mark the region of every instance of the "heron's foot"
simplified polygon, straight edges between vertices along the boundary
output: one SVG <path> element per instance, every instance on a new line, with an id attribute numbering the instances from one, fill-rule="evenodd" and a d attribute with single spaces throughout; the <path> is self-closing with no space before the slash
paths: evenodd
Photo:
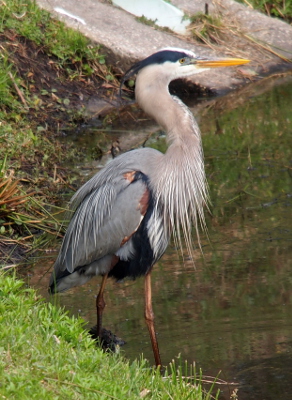
<path id="1" fill-rule="evenodd" d="M 102 328 L 101 337 L 98 337 L 97 330 L 97 326 L 93 326 L 89 331 L 90 336 L 91 335 L 93 339 L 99 339 L 101 344 L 101 347 L 106 351 L 111 351 L 115 353 L 117 353 L 118 352 L 120 347 L 124 345 L 126 342 L 122 340 L 122 339 L 118 337 L 109 330 Z"/>

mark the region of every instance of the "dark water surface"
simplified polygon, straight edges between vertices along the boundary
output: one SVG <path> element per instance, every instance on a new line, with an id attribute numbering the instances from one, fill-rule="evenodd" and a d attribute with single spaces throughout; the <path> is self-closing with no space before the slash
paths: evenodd
<path id="1" fill-rule="evenodd" d="M 167 363 L 180 354 L 182 360 L 195 361 L 197 368 L 202 368 L 203 374 L 215 376 L 221 371 L 219 377 L 235 385 L 222 386 L 221 399 L 229 399 L 234 388 L 239 388 L 238 400 L 291 400 L 292 396 L 292 75 L 287 75 L 276 79 L 268 79 L 222 98 L 209 101 L 199 105 L 196 110 L 203 136 L 206 169 L 212 202 L 212 215 L 207 216 L 209 240 L 202 235 L 204 257 L 196 250 L 196 265 L 185 259 L 171 246 L 153 270 L 153 298 L 157 332 L 163 364 Z M 127 358 L 133 360 L 142 354 L 153 363 L 153 357 L 147 329 L 144 320 L 143 279 L 118 283 L 110 281 L 105 292 L 107 305 L 104 317 L 104 326 L 128 342 L 122 350 Z M 80 315 L 91 326 L 95 324 L 95 297 L 99 287 L 99 279 L 94 279 L 88 284 L 60 295 L 58 301 L 75 315 Z M 42 293 L 46 293 L 47 276 L 43 277 L 44 269 L 36 266 L 32 269 L 31 284 L 39 287 Z M 165 150 L 165 138 L 153 125 L 147 132 L 155 132 L 145 145 Z M 73 138 L 77 144 L 88 142 L 88 149 L 98 145 L 99 135 L 91 133 Z M 125 134 L 111 132 L 110 139 L 120 138 Z M 135 136 L 142 142 L 147 139 L 142 132 Z M 49 268 L 51 260 L 43 268 Z M 90 171 L 92 163 L 88 162 Z"/>

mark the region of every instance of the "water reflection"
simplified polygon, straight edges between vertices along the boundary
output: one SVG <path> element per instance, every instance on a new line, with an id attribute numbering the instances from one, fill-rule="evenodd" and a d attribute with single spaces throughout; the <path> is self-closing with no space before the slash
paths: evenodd
<path id="1" fill-rule="evenodd" d="M 292 387 L 292 230 L 291 226 L 292 194 L 291 114 L 292 94 L 291 74 L 281 85 L 276 80 L 268 92 L 257 94 L 257 89 L 252 87 L 246 94 L 245 101 L 234 102 L 231 98 L 241 98 L 232 93 L 229 97 L 210 101 L 200 108 L 200 126 L 205 134 L 203 139 L 207 171 L 212 202 L 212 215 L 207 215 L 210 241 L 203 237 L 204 258 L 197 250 L 195 268 L 187 259 L 183 262 L 179 253 L 172 245 L 153 271 L 153 295 L 157 329 L 163 362 L 167 363 L 179 354 L 191 363 L 195 361 L 204 373 L 215 376 L 222 370 L 220 377 L 230 382 L 237 382 L 239 399 L 290 400 Z M 109 283 L 106 293 L 107 307 L 104 319 L 105 326 L 128 342 L 123 350 L 126 357 L 133 359 L 142 354 L 153 363 L 151 347 L 143 315 L 143 279 L 133 282 Z M 95 324 L 95 296 L 98 290 L 99 280 L 93 280 L 86 285 L 59 296 L 58 301 L 74 314 L 78 314 L 87 321 L 89 326 Z M 165 147 L 164 137 L 157 133 L 154 140 L 148 140 L 147 144 L 161 149 Z M 35 266 L 31 280 L 33 284 L 43 275 L 43 271 Z M 229 399 L 234 386 L 222 388 L 221 399 Z M 46 276 L 39 285 L 45 290 Z"/>

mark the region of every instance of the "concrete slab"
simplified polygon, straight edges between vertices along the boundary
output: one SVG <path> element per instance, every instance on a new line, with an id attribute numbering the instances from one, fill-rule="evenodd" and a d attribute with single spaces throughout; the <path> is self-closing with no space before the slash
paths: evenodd
<path id="1" fill-rule="evenodd" d="M 103 46 L 103 51 L 108 57 L 109 62 L 119 67 L 124 71 L 134 62 L 147 56 L 161 48 L 170 46 L 190 49 L 203 56 L 219 57 L 226 56 L 249 57 L 253 62 L 247 67 L 260 73 L 264 71 L 266 73 L 272 70 L 277 70 L 285 64 L 281 58 L 269 52 L 254 47 L 250 41 L 246 45 L 246 39 L 238 37 L 238 49 L 234 42 L 231 49 L 230 43 L 219 46 L 208 46 L 200 44 L 191 38 L 160 30 L 137 21 L 134 16 L 108 3 L 96 0 L 38 0 L 38 4 L 49 11 L 56 17 L 63 21 L 69 26 L 80 31 L 93 41 Z M 230 0 L 209 0 L 209 13 L 219 12 L 225 18 L 240 27 L 248 34 L 259 40 L 269 43 L 280 52 L 282 56 L 291 58 L 292 50 L 292 27 L 279 20 L 270 18 Z M 213 70 L 212 74 L 204 73 L 193 79 L 194 82 L 209 88 L 215 88 L 220 91 L 235 87 L 242 84 L 246 81 L 245 67 L 241 67 L 241 75 L 236 68 L 230 68 Z M 189 14 L 204 12 L 206 0 L 189 1 L 185 0 L 173 0 L 172 3 Z"/>
<path id="2" fill-rule="evenodd" d="M 292 60 L 292 26 L 277 18 L 272 18 L 258 11 L 232 0 L 198 0 L 194 1 L 184 0 L 172 0 L 172 4 L 183 10 L 186 14 L 193 15 L 205 12 L 206 3 L 208 6 L 209 15 L 222 17 L 223 23 L 229 24 L 238 29 L 244 34 L 251 37 L 256 41 L 270 48 L 283 57 Z M 274 63 L 279 63 L 276 57 Z"/>

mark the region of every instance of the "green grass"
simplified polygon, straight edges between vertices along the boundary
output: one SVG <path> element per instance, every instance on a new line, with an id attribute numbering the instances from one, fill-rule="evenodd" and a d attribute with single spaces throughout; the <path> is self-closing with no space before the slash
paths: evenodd
<path id="1" fill-rule="evenodd" d="M 184 377 L 190 372 L 187 366 L 176 366 L 172 364 L 162 378 L 159 370 L 154 370 L 144 361 L 130 363 L 122 358 L 120 354 L 106 354 L 99 349 L 89 337 L 83 328 L 83 320 L 68 316 L 63 310 L 51 304 L 39 299 L 35 291 L 26 287 L 23 282 L 7 273 L 0 273 L 0 397 L 19 400 L 26 399 L 113 399 L 128 400 L 141 398 L 152 399 L 190 399 L 195 400 L 210 399 L 211 395 L 203 392 L 201 383 L 194 384 L 194 379 Z"/>
<path id="2" fill-rule="evenodd" d="M 292 2 L 288 0 L 272 0 L 274 1 L 266 0 L 236 0 L 239 2 L 251 6 L 255 9 L 259 10 L 265 13 L 270 16 L 279 17 L 291 23 L 292 21 Z"/>
<path id="3" fill-rule="evenodd" d="M 109 70 L 104 66 L 105 62 L 104 56 L 100 51 L 100 46 L 92 45 L 90 41 L 79 32 L 66 27 L 62 22 L 52 19 L 48 12 L 39 8 L 34 1 L 8 0 L 1 5 L 0 30 L 0 51 L 0 119 L 4 121 L 4 129 L 1 124 L 0 139 L 4 130 L 9 132 L 10 124 L 16 123 L 20 125 L 20 131 L 25 124 L 28 111 L 41 111 L 42 99 L 36 95 L 32 73 L 29 69 L 20 75 L 19 67 L 15 65 L 14 54 L 20 53 L 20 59 L 30 60 L 26 53 L 26 45 L 30 46 L 39 54 L 45 54 L 51 58 L 52 70 L 57 71 L 61 81 L 68 79 L 68 81 L 83 79 L 95 75 L 104 80 L 111 80 L 112 76 Z M 40 95 L 52 95 L 45 84 Z M 64 99 L 63 105 L 69 105 L 68 99 Z M 65 107 L 59 111 L 67 111 Z M 23 46 L 24 54 L 20 52 Z"/>
<path id="4" fill-rule="evenodd" d="M 7 155 L 8 167 L 18 171 L 24 158 L 32 160 L 37 167 L 49 167 L 65 158 L 64 151 L 56 141 L 52 142 L 48 137 L 57 133 L 60 125 L 60 121 L 73 121 L 78 113 L 71 104 L 70 100 L 47 86 L 39 87 L 40 81 L 34 81 L 38 71 L 31 71 L 29 64 L 17 65 L 15 57 L 25 64 L 31 58 L 26 53 L 28 47 L 41 56 L 51 57 L 51 69 L 59 79 L 60 84 L 77 80 L 85 80 L 89 77 L 94 75 L 106 80 L 112 76 L 104 65 L 105 61 L 104 57 L 100 52 L 99 46 L 92 45 L 89 40 L 73 29 L 66 28 L 64 24 L 51 18 L 48 12 L 39 8 L 34 1 L 8 0 L 1 4 L 0 29 L 0 142 L 1 149 L 0 159 Z M 38 62 L 42 65 L 49 62 L 48 58 Z M 51 76 L 48 80 L 54 86 Z M 37 64 L 31 61 L 31 66 Z M 36 170 L 36 175 L 40 172 Z M 22 155 L 22 161 L 19 156 Z"/>
<path id="5" fill-rule="evenodd" d="M 58 140 L 59 132 L 75 126 L 80 120 L 84 121 L 84 112 L 76 100 L 76 93 L 91 90 L 95 93 L 101 83 L 112 79 L 111 71 L 105 66 L 105 59 L 98 46 L 93 44 L 78 32 L 68 28 L 62 22 L 52 19 L 47 11 L 40 9 L 34 1 L 7 0 L 0 5 L 0 110 L 0 229 L 1 241 L 5 239 L 19 241 L 23 237 L 27 238 L 26 243 L 35 241 L 35 234 L 41 230 L 50 231 L 58 229 L 58 225 L 50 213 L 51 207 L 47 205 L 60 201 L 59 193 L 64 190 L 64 186 L 71 186 L 68 176 L 60 166 L 81 156 L 82 151 Z M 3 199 L 8 199 L 11 190 L 15 198 L 29 194 L 26 201 L 9 208 Z M 17 188 L 13 186 L 17 181 Z"/>
<path id="6" fill-rule="evenodd" d="M 9 30 L 18 35 L 30 40 L 44 48 L 48 54 L 56 56 L 60 65 L 69 69 L 72 67 L 71 72 L 77 68 L 80 72 L 86 75 L 91 75 L 94 71 L 90 64 L 97 61 L 101 64 L 105 63 L 104 57 L 99 51 L 99 46 L 91 45 L 89 40 L 78 31 L 68 28 L 62 22 L 52 19 L 50 13 L 44 10 L 39 8 L 35 2 L 30 0 L 26 1 L 18 0 L 8 0 L 1 6 L 2 16 L 0 22 L 0 33 Z"/>
<path id="7" fill-rule="evenodd" d="M 209 41 L 217 43 L 218 34 L 220 37 L 220 31 L 225 28 L 222 18 L 219 14 L 215 16 L 207 15 L 203 13 L 198 13 L 191 16 L 190 15 L 190 19 L 192 24 L 192 30 L 191 30 L 193 37 L 204 43 Z"/>

